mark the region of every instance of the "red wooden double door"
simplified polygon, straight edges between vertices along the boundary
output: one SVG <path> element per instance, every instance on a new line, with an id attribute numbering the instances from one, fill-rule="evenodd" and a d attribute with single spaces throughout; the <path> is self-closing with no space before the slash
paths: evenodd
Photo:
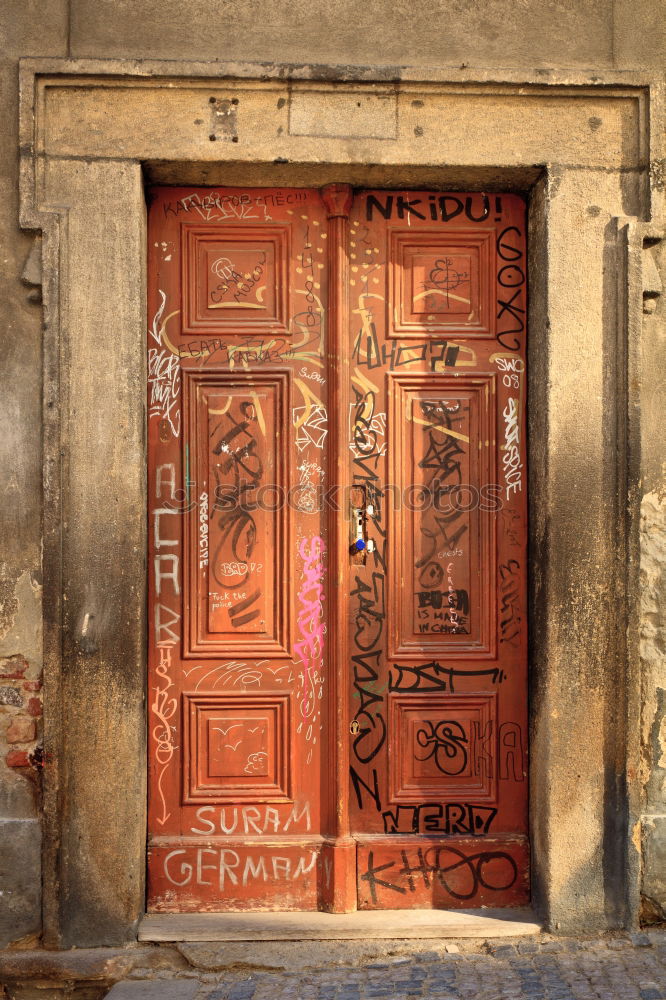
<path id="1" fill-rule="evenodd" d="M 526 297 L 525 207 L 518 196 L 410 191 L 356 191 L 334 184 L 324 189 L 161 188 L 150 192 L 148 357 L 149 627 L 148 725 L 149 761 L 148 907 L 158 911 L 512 906 L 528 900 L 525 383 Z"/>

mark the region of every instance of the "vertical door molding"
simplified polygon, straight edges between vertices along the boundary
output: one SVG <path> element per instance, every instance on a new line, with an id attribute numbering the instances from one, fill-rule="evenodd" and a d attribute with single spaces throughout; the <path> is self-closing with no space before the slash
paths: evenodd
<path id="1" fill-rule="evenodd" d="M 326 338 L 329 427 L 327 475 L 329 559 L 328 564 L 331 576 L 328 607 L 329 661 L 329 732 L 335 736 L 328 749 L 333 757 L 331 770 L 335 775 L 330 821 L 334 839 L 326 846 L 332 866 L 331 891 L 325 907 L 335 913 L 356 910 L 355 843 L 350 836 L 349 813 L 349 713 L 348 709 L 349 657 L 347 628 L 349 603 L 344 571 L 349 559 L 350 474 L 348 456 L 350 360 L 347 344 L 350 318 L 348 289 L 349 271 L 348 246 L 352 189 L 348 184 L 332 184 L 321 189 L 328 216 L 329 311 Z"/>

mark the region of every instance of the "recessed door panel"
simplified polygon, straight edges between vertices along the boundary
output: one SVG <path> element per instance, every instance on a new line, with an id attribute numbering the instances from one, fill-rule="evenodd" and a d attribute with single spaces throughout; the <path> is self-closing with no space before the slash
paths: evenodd
<path id="1" fill-rule="evenodd" d="M 290 450 L 283 446 L 283 436 L 288 434 L 291 412 L 289 371 L 275 369 L 269 374 L 184 370 L 182 376 L 187 439 L 184 474 L 191 475 L 198 488 L 199 517 L 186 519 L 187 618 L 183 654 L 185 658 L 217 657 L 221 654 L 253 656 L 259 652 L 289 658 L 290 589 L 282 585 L 288 572 L 290 518 L 285 500 L 292 477 Z"/>
<path id="2" fill-rule="evenodd" d="M 388 582 L 393 599 L 388 606 L 389 655 L 393 658 L 459 653 L 492 655 L 494 651 L 492 619 L 496 610 L 492 585 L 495 523 L 482 515 L 493 501 L 494 461 L 496 376 L 492 375 L 470 376 L 439 374 L 406 375 L 391 373 L 387 381 L 389 414 L 389 482 L 397 488 L 389 496 L 389 533 L 394 542 Z"/>

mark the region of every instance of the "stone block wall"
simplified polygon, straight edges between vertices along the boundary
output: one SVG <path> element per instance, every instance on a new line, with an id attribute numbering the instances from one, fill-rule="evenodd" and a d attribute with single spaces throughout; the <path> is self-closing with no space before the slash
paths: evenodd
<path id="1" fill-rule="evenodd" d="M 3 249 L 0 285 L 3 357 L 0 417 L 0 458 L 3 518 L 0 545 L 0 875 L 0 945 L 37 940 L 41 928 L 40 788 L 46 762 L 41 751 L 41 621 L 50 611 L 41 605 L 41 434 L 42 324 L 38 236 L 18 229 L 18 60 L 26 56 L 141 60 L 254 61 L 271 65 L 284 63 L 372 67 L 390 81 L 406 66 L 470 67 L 483 80 L 508 67 L 539 73 L 546 82 L 554 72 L 589 71 L 591 82 L 607 71 L 640 70 L 662 75 L 666 53 L 666 18 L 655 0 L 495 0 L 478 5 L 461 0 L 423 0 L 419 5 L 401 0 L 369 0 L 364 6 L 350 0 L 314 1 L 257 0 L 244 6 L 221 0 L 6 0 L 0 12 L 0 131 L 0 245 Z M 638 835 L 643 851 L 643 914 L 649 920 L 666 918 L 666 521 L 666 485 L 663 448 L 665 345 L 660 277 L 664 272 L 663 244 L 648 248 L 655 262 L 647 294 L 642 351 L 642 471 L 641 576 L 642 756 L 643 822 Z M 656 164 L 656 183 L 664 183 L 665 164 Z"/>

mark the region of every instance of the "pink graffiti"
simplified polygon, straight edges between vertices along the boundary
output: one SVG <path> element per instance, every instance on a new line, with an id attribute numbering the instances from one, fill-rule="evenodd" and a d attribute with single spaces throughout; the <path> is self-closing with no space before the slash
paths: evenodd
<path id="1" fill-rule="evenodd" d="M 303 539 L 299 547 L 299 553 L 304 562 L 303 579 L 298 596 L 300 608 L 297 620 L 300 637 L 295 644 L 296 657 L 303 666 L 302 679 L 303 689 L 302 716 L 304 720 L 311 719 L 314 714 L 316 698 L 316 688 L 321 686 L 323 678 L 323 660 L 325 628 L 323 622 L 323 602 L 325 598 L 323 583 L 325 569 L 322 560 L 326 547 L 322 537 L 315 536 L 309 540 Z"/>

